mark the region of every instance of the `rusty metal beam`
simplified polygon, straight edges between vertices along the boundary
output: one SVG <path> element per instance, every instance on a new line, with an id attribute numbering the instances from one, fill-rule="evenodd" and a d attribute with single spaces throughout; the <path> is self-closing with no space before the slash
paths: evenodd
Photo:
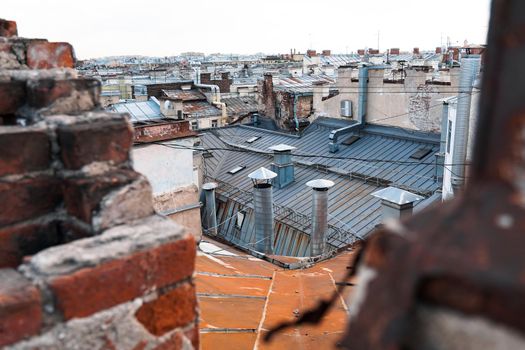
<path id="1" fill-rule="evenodd" d="M 349 307 L 352 315 L 342 346 L 349 349 L 413 349 L 411 329 L 417 326 L 415 311 L 419 305 L 433 305 L 467 316 L 480 317 L 504 326 L 524 336 L 525 332 L 525 209 L 525 90 L 522 86 L 525 76 L 525 0 L 493 0 L 487 53 L 484 70 L 482 94 L 474 160 L 468 184 L 464 192 L 452 201 L 425 211 L 399 224 L 388 225 L 374 234 L 367 244 L 359 270 L 369 278 L 360 280 L 359 285 L 365 288 L 361 302 Z"/>

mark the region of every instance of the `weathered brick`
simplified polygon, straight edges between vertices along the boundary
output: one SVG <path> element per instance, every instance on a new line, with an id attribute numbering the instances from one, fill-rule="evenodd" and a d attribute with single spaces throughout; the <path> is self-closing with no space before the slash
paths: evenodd
<path id="1" fill-rule="evenodd" d="M 44 109 L 40 113 L 45 115 L 54 114 L 74 114 L 86 111 L 91 110 L 99 105 L 100 93 L 100 82 L 94 79 L 68 79 L 60 80 L 49 78 L 29 81 L 27 85 L 27 102 L 30 107 L 40 109 Z"/>
<path id="2" fill-rule="evenodd" d="M 40 177 L 22 179 L 15 182 L 0 182 L 0 227 L 3 226 L 26 220 L 46 214 L 54 210 L 57 205 L 61 203 L 62 195 L 59 180 L 49 176 L 38 176 Z"/>
<path id="3" fill-rule="evenodd" d="M 0 82 L 0 115 L 12 115 L 16 113 L 18 109 L 24 105 L 26 98 L 26 90 L 25 83 L 20 81 L 11 81 L 9 82 Z"/>
<path id="4" fill-rule="evenodd" d="M 49 167 L 51 159 L 51 147 L 49 137 L 44 129 L 38 129 L 18 127 L 0 127 L 0 176 L 15 174 L 21 174 L 33 171 L 43 170 Z"/>
<path id="5" fill-rule="evenodd" d="M 194 349 L 196 350 L 200 349 L 200 335 L 198 325 L 197 323 L 193 328 L 184 332 L 185 336 L 190 340 L 192 344 Z"/>
<path id="6" fill-rule="evenodd" d="M 8 37 L 17 36 L 18 34 L 17 29 L 17 25 L 15 21 L 11 21 L 2 19 L 0 19 L 0 37 Z"/>
<path id="7" fill-rule="evenodd" d="M 182 336 L 180 332 L 175 332 L 174 334 L 170 335 L 170 337 L 162 343 L 158 345 L 153 349 L 155 350 L 181 350 L 183 345 L 183 343 Z"/>
<path id="8" fill-rule="evenodd" d="M 59 143 L 61 147 L 61 158 L 66 168 L 71 169 L 78 169 L 85 165 L 95 161 L 110 161 L 116 164 L 129 160 L 129 154 L 132 143 L 133 131 L 131 126 L 123 116 L 122 119 L 98 120 L 91 123 L 85 123 L 59 126 L 58 132 Z"/>
<path id="9" fill-rule="evenodd" d="M 72 46 L 68 43 L 58 42 L 31 42 L 27 47 L 26 58 L 28 66 L 33 69 L 67 68 L 74 68 L 76 60 Z"/>
<path id="10" fill-rule="evenodd" d="M 42 323 L 41 298 L 37 289 L 19 273 L 12 269 L 0 269 L 0 347 L 18 341 L 35 334 L 40 330 Z"/>
<path id="11" fill-rule="evenodd" d="M 53 277 L 49 282 L 50 287 L 54 294 L 57 302 L 57 306 L 66 320 L 78 317 L 86 317 L 96 312 L 136 298 L 151 290 L 173 284 L 191 276 L 194 268 L 195 250 L 195 242 L 191 236 L 185 236 L 184 238 L 174 242 L 170 242 L 147 250 L 136 252 L 127 256 L 104 262 L 91 267 L 86 267 L 69 274 Z M 112 259 L 110 255 L 105 259 Z"/>
<path id="12" fill-rule="evenodd" d="M 135 316 L 149 332 L 157 336 L 160 336 L 176 328 L 183 327 L 195 320 L 196 316 L 196 307 L 197 303 L 194 286 L 189 283 L 185 283 L 176 288 L 160 296 L 156 299 L 141 306 L 137 311 Z"/>
<path id="13" fill-rule="evenodd" d="M 61 239 L 56 222 L 47 222 L 38 224 L 37 223 L 27 224 L 24 223 L 0 229 L 0 245 L 1 249 L 0 258 L 0 268 L 5 267 L 17 267 L 23 260 L 24 256 L 32 255 L 44 249 L 61 243 Z"/>
<path id="14" fill-rule="evenodd" d="M 154 211 L 152 196 L 152 189 L 150 183 L 142 174 L 138 179 L 127 185 L 123 186 L 106 197 L 100 202 L 99 209 L 96 216 L 92 220 L 94 229 L 98 231 L 153 215 Z"/>
<path id="15" fill-rule="evenodd" d="M 114 190 L 120 187 L 130 183 L 139 178 L 141 175 L 131 170 L 120 170 L 107 173 L 101 175 L 89 177 L 78 177 L 66 179 L 63 184 L 64 196 L 64 202 L 68 213 L 73 216 L 91 225 L 93 216 L 93 212 L 99 209 L 101 200 L 108 194 Z"/>

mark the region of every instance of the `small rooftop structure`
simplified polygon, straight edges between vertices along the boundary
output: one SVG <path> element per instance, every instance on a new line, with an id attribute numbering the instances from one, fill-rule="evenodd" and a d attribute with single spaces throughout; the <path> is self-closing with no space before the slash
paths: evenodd
<path id="1" fill-rule="evenodd" d="M 269 149 L 273 151 L 278 152 L 292 151 L 298 148 L 296 148 L 296 147 L 284 144 L 277 144 L 279 145 L 275 145 L 268 148 Z"/>
<path id="2" fill-rule="evenodd" d="M 323 179 L 316 179 L 307 182 L 306 185 L 307 186 L 314 189 L 328 189 L 334 186 L 334 182 L 329 180 Z"/>
<path id="3" fill-rule="evenodd" d="M 263 167 L 261 167 L 248 175 L 248 177 L 252 179 L 257 181 L 264 180 L 270 180 L 276 177 L 277 175 L 276 173 Z"/>
<path id="4" fill-rule="evenodd" d="M 390 187 L 371 193 L 371 196 L 381 199 L 382 217 L 383 222 L 390 219 L 400 219 L 412 215 L 415 202 L 421 201 L 425 198 L 416 194 L 394 187 Z"/>
<path id="5" fill-rule="evenodd" d="M 212 190 L 218 187 L 218 184 L 214 182 L 210 182 L 203 184 L 202 187 L 203 190 Z"/>
<path id="6" fill-rule="evenodd" d="M 403 205 L 415 202 L 424 199 L 424 197 L 415 194 L 395 187 L 389 187 L 384 189 L 376 191 L 370 195 L 399 205 Z"/>

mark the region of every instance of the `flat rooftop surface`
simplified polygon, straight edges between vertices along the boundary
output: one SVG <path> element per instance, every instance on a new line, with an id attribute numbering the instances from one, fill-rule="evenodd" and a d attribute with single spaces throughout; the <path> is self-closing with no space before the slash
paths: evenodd
<path id="1" fill-rule="evenodd" d="M 303 313 L 316 305 L 322 299 L 327 299 L 336 289 L 336 285 L 341 282 L 356 251 L 347 251 L 331 259 L 302 270 L 287 270 L 223 244 L 214 241 L 206 236 L 201 243 L 196 262 L 196 283 L 200 306 L 200 328 L 202 349 L 232 350 L 241 349 L 327 349 L 334 348 L 337 341 L 342 337 L 348 315 L 347 301 L 354 287 L 348 286 L 327 315 L 319 325 L 289 328 L 276 335 L 269 344 L 262 340 L 265 332 L 283 321 L 295 320 Z"/>

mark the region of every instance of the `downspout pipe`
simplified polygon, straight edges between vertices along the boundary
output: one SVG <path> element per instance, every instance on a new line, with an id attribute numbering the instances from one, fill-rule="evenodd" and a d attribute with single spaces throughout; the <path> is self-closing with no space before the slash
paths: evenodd
<path id="1" fill-rule="evenodd" d="M 357 123 L 350 126 L 334 130 L 330 133 L 329 138 L 329 153 L 335 153 L 339 151 L 338 137 L 353 131 L 361 128 L 365 125 L 366 121 L 366 117 L 367 99 L 368 89 L 369 67 L 365 66 L 361 66 L 359 69 L 359 86 Z"/>
<path id="2" fill-rule="evenodd" d="M 298 99 L 297 94 L 294 93 L 293 98 L 293 115 L 295 126 L 296 131 L 299 131 L 299 122 L 297 116 L 297 101 Z"/>
<path id="3" fill-rule="evenodd" d="M 359 69 L 359 87 L 358 92 L 359 90 L 358 105 L 358 124 L 362 124 L 366 123 L 367 103 L 368 95 L 368 90 L 369 68 L 366 66 L 360 66 Z"/>
<path id="4" fill-rule="evenodd" d="M 438 181 L 442 181 L 444 174 L 444 167 L 446 147 L 447 140 L 448 126 L 449 103 L 445 100 L 443 103 L 442 116 L 441 127 L 440 144 L 440 148 L 439 152 L 435 155 L 436 159 L 435 179 Z"/>
<path id="5" fill-rule="evenodd" d="M 480 55 L 472 55 L 461 59 L 461 67 L 459 83 L 459 89 L 454 137 L 454 145 L 452 157 L 452 173 L 451 180 L 452 186 L 455 192 L 461 188 L 465 182 L 465 165 L 467 152 L 471 104 L 473 85 L 480 69 Z"/>
<path id="6" fill-rule="evenodd" d="M 202 189 L 204 190 L 206 207 L 205 214 L 205 224 L 206 224 L 205 228 L 209 235 L 216 236 L 217 234 L 217 219 L 216 212 L 215 189 L 219 186 L 215 183 L 211 182 L 212 183 L 206 183 L 202 185 Z"/>

